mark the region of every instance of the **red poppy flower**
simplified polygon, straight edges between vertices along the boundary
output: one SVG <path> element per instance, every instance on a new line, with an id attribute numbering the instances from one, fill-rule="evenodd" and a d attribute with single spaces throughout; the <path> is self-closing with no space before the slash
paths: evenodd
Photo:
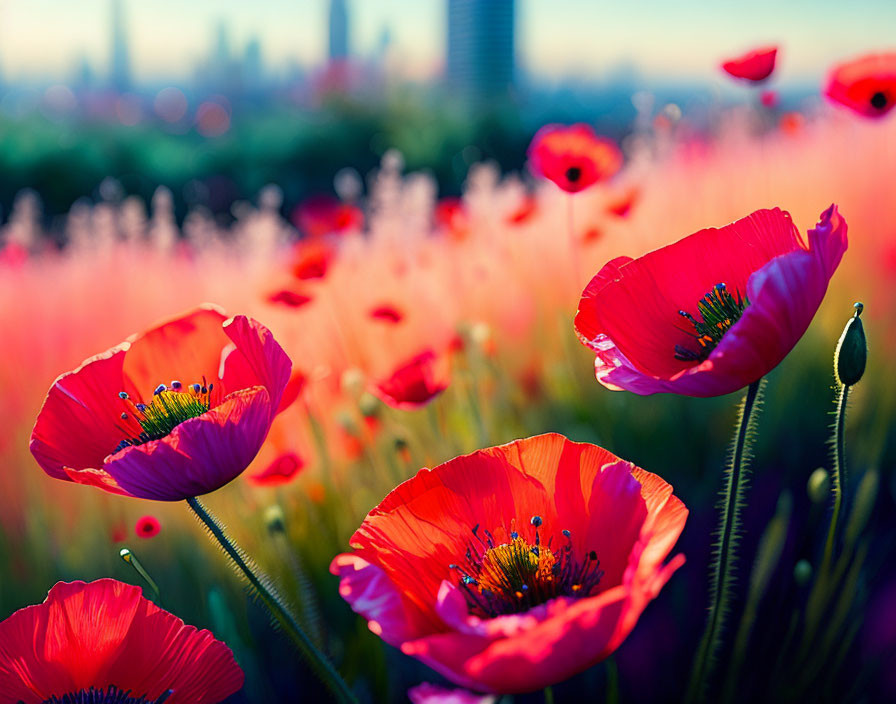
<path id="1" fill-rule="evenodd" d="M 294 452 L 286 452 L 279 456 L 264 469 L 260 472 L 249 477 L 249 480 L 254 484 L 261 486 L 277 486 L 290 482 L 305 465 L 305 461 Z"/>
<path id="2" fill-rule="evenodd" d="M 110 537 L 111 542 L 116 543 L 124 542 L 128 538 L 128 534 L 127 527 L 123 525 L 117 525 L 112 529 Z"/>
<path id="3" fill-rule="evenodd" d="M 471 229 L 470 216 L 461 199 L 454 197 L 444 197 L 436 205 L 434 213 L 435 222 L 440 229 L 457 240 L 463 240 L 468 236 Z"/>
<path id="4" fill-rule="evenodd" d="M 321 240 L 307 240 L 299 242 L 296 246 L 292 270 L 294 276 L 301 280 L 307 280 L 324 278 L 330 266 L 336 255 L 336 249 L 332 244 Z"/>
<path id="5" fill-rule="evenodd" d="M 311 296 L 295 291 L 287 289 L 283 289 L 270 293 L 267 297 L 268 302 L 275 304 L 279 304 L 293 308 L 298 308 L 310 303 L 313 299 Z"/>
<path id="6" fill-rule="evenodd" d="M 308 378 L 301 370 L 293 369 L 289 377 L 289 379 L 284 389 L 277 412 L 279 414 L 291 405 L 303 392 L 307 384 Z"/>
<path id="7" fill-rule="evenodd" d="M 735 58 L 723 62 L 721 68 L 733 77 L 753 82 L 761 82 L 770 76 L 775 67 L 777 48 L 772 46 L 757 49 Z"/>
<path id="8" fill-rule="evenodd" d="M 779 102 L 779 96 L 777 92 L 773 90 L 764 90 L 760 95 L 760 101 L 762 105 L 768 108 L 773 108 L 777 106 Z"/>
<path id="9" fill-rule="evenodd" d="M 151 515 L 147 515 L 138 519 L 135 525 L 135 533 L 138 537 L 145 538 L 151 538 L 157 536 L 161 529 L 161 525 L 157 518 Z"/>
<path id="10" fill-rule="evenodd" d="M 241 689 L 244 677 L 229 648 L 208 631 L 196 629 L 142 597 L 140 588 L 108 578 L 92 582 L 56 583 L 42 604 L 24 607 L 0 623 L 0 690 L 4 702 L 21 702 L 25 704 L 60 704 L 64 702 L 114 702 L 118 704 L 149 704 L 163 701 L 167 704 L 215 704 Z"/>
<path id="11" fill-rule="evenodd" d="M 868 55 L 836 66 L 830 73 L 825 91 L 827 97 L 850 108 L 861 115 L 872 118 L 880 117 L 888 113 L 896 104 L 896 52 Z"/>
<path id="12" fill-rule="evenodd" d="M 373 308 L 369 314 L 372 319 L 393 324 L 399 324 L 404 318 L 404 314 L 396 307 L 390 304 L 383 304 Z"/>
<path id="13" fill-rule="evenodd" d="M 337 556 L 329 569 L 340 578 L 340 594 L 367 620 L 372 631 L 461 686 L 496 693 L 532 692 L 578 673 L 611 654 L 632 630 L 641 612 L 684 560 L 680 556 L 663 565 L 682 529 L 688 512 L 665 481 L 593 445 L 575 443 L 550 433 L 458 457 L 433 469 L 424 469 L 397 488 L 370 512 L 349 542 L 355 551 Z"/>
<path id="14" fill-rule="evenodd" d="M 779 129 L 784 134 L 793 137 L 798 136 L 802 131 L 805 125 L 805 119 L 801 113 L 797 112 L 789 112 L 782 115 L 779 121 Z"/>
<path id="15" fill-rule="evenodd" d="M 705 229 L 635 260 L 622 256 L 607 263 L 585 288 L 574 324 L 580 340 L 597 353 L 595 368 L 598 381 L 608 388 L 643 394 L 666 392 L 695 396 L 717 396 L 741 389 L 768 373 L 783 360 L 806 330 L 847 247 L 847 226 L 834 205 L 823 213 L 806 246 L 788 214 L 780 209 L 760 210 L 726 227 Z"/>
<path id="16" fill-rule="evenodd" d="M 608 179 L 618 172 L 622 164 L 622 155 L 615 143 L 606 138 L 597 136 L 589 125 L 579 123 L 569 126 L 552 124 L 542 127 L 533 138 L 528 151 L 530 165 L 535 173 L 552 181 L 562 189 L 570 193 L 579 192 L 597 183 Z"/>
<path id="17" fill-rule="evenodd" d="M 352 231 L 359 231 L 363 227 L 364 219 L 363 213 L 358 207 L 344 203 L 331 196 L 319 195 L 308 199 L 296 207 L 293 213 L 293 223 L 306 237 L 317 238 L 332 234 L 340 234 Z"/>
<path id="18" fill-rule="evenodd" d="M 448 387 L 449 373 L 446 360 L 440 357 L 431 349 L 427 349 L 396 368 L 389 377 L 373 385 L 371 391 L 387 405 L 404 410 L 411 410 L 423 407 Z"/>
<path id="19" fill-rule="evenodd" d="M 512 225 L 519 225 L 528 221 L 537 213 L 538 207 L 538 203 L 535 197 L 527 193 L 518 206 L 507 217 L 507 222 Z"/>
<path id="20" fill-rule="evenodd" d="M 110 492 L 157 500 L 179 500 L 212 492 L 238 476 L 258 452 L 269 430 L 290 375 L 291 362 L 266 327 L 242 315 L 228 320 L 219 310 L 205 306 L 157 326 L 85 361 L 80 367 L 59 377 L 52 385 L 32 431 L 30 450 L 44 471 L 55 478 L 97 486 Z"/>
<path id="21" fill-rule="evenodd" d="M 606 207 L 607 212 L 617 217 L 622 218 L 628 217 L 632 209 L 640 196 L 640 191 L 636 188 L 632 187 L 622 194 L 616 199 L 610 202 Z"/>

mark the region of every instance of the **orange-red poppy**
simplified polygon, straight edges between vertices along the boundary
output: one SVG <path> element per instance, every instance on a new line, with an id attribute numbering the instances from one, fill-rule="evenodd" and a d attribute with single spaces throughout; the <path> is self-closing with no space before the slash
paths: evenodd
<path id="1" fill-rule="evenodd" d="M 575 443 L 553 433 L 475 452 L 426 470 L 400 485 L 370 512 L 349 543 L 355 551 L 335 557 L 330 570 L 340 577 L 340 594 L 366 619 L 371 630 L 388 643 L 417 658 L 462 687 L 497 693 L 527 693 L 566 679 L 605 658 L 619 646 L 634 627 L 642 611 L 683 562 L 681 556 L 665 562 L 683 528 L 688 511 L 665 481 L 594 445 Z"/>

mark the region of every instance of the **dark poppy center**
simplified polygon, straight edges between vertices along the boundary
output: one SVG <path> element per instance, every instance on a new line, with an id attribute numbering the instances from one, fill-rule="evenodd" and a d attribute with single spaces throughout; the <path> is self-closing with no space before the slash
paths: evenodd
<path id="1" fill-rule="evenodd" d="M 566 179 L 571 183 L 575 183 L 581 178 L 582 174 L 581 168 L 576 166 L 568 167 L 565 173 Z"/>
<path id="2" fill-rule="evenodd" d="M 59 696 L 54 696 L 44 701 L 43 704 L 163 704 L 173 694 L 173 690 L 169 690 L 156 699 L 149 699 L 144 696 L 133 696 L 131 690 L 123 690 L 112 685 L 103 689 L 92 688 Z"/>
<path id="3" fill-rule="evenodd" d="M 888 102 L 888 98 L 886 94 L 882 91 L 877 91 L 872 95 L 870 99 L 870 103 L 872 107 L 878 110 L 882 110 L 887 106 Z"/>
<path id="4" fill-rule="evenodd" d="M 686 311 L 680 310 L 679 315 L 686 319 L 693 327 L 693 332 L 687 331 L 695 339 L 695 349 L 690 349 L 676 343 L 674 357 L 680 361 L 697 362 L 705 360 L 721 340 L 724 335 L 740 318 L 749 302 L 737 292 L 732 296 L 724 283 L 719 283 L 697 303 L 698 314 L 703 319 L 699 320 Z"/>
<path id="5" fill-rule="evenodd" d="M 203 414 L 211 408 L 214 384 L 206 384 L 205 377 L 201 383 L 185 385 L 178 381 L 172 381 L 170 385 L 161 384 L 154 391 L 150 403 L 134 403 L 126 392 L 120 392 L 119 396 L 126 410 L 119 415 L 123 423 L 119 426 L 127 437 L 119 445 L 114 452 L 118 452 L 128 446 L 139 445 L 165 437 L 179 424 Z"/>
<path id="6" fill-rule="evenodd" d="M 478 524 L 472 530 L 475 541 L 468 544 L 464 562 L 448 566 L 460 575 L 458 585 L 465 597 L 471 614 L 484 618 L 523 612 L 560 596 L 579 598 L 590 596 L 594 594 L 603 575 L 595 551 L 590 551 L 581 560 L 574 554 L 570 531 L 564 530 L 565 545 L 552 547 L 553 538 L 544 545 L 538 530 L 542 523 L 540 516 L 533 516 L 530 523 L 534 530 L 534 537 L 525 538 L 513 530 L 509 533 L 510 541 L 498 544 L 487 529 L 480 534 Z"/>

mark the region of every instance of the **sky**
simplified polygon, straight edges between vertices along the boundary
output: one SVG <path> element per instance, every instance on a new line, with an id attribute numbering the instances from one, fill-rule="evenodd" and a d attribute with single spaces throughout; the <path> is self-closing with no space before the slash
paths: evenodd
<path id="1" fill-rule="evenodd" d="M 525 72 L 545 80 L 573 77 L 598 79 L 622 64 L 633 65 L 648 77 L 716 78 L 720 60 L 762 44 L 780 43 L 779 75 L 785 80 L 817 80 L 833 62 L 867 51 L 896 48 L 896 2 L 892 0 L 749 0 L 518 0 L 518 61 Z M 199 60 L 210 52 L 216 25 L 224 21 L 237 48 L 253 37 L 261 39 L 266 66 L 276 69 L 297 63 L 309 69 L 321 64 L 325 56 L 328 0 L 189 0 L 124 0 L 134 74 L 140 79 L 189 76 Z M 100 73 L 108 65 L 110 0 L 0 0 L 0 76 L 70 78 L 84 58 Z M 392 39 L 390 62 L 410 78 L 421 79 L 438 75 L 443 60 L 445 0 L 350 0 L 352 51 L 362 55 L 373 53 L 386 27 Z"/>

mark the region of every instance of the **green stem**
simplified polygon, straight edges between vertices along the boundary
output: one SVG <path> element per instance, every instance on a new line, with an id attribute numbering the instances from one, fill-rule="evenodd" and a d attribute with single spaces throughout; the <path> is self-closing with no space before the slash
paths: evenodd
<path id="1" fill-rule="evenodd" d="M 701 702 L 705 697 L 707 687 L 712 677 L 725 619 L 729 606 L 741 520 L 740 515 L 743 504 L 750 458 L 752 438 L 755 432 L 757 401 L 761 395 L 762 379 L 750 385 L 739 412 L 738 427 L 726 473 L 722 515 L 717 535 L 716 551 L 711 565 L 709 614 L 694 664 L 688 689 L 687 702 Z"/>
<path id="2" fill-rule="evenodd" d="M 850 387 L 843 383 L 840 390 L 834 428 L 834 448 L 833 467 L 831 476 L 832 480 L 833 507 L 830 526 L 827 537 L 821 571 L 826 571 L 830 566 L 833 556 L 835 544 L 836 530 L 842 503 L 843 487 L 845 477 L 844 436 L 845 416 Z"/>
<path id="3" fill-rule="evenodd" d="M 544 704 L 554 704 L 554 695 L 552 687 L 549 686 L 544 688 Z"/>
<path id="4" fill-rule="evenodd" d="M 294 643 L 320 679 L 330 690 L 338 702 L 353 703 L 357 701 L 345 682 L 326 657 L 314 644 L 300 626 L 295 618 L 283 604 L 281 599 L 267 579 L 260 575 L 250 560 L 225 533 L 223 528 L 202 503 L 194 497 L 186 499 L 189 506 L 230 559 L 243 575 L 263 603 Z"/>
<path id="5" fill-rule="evenodd" d="M 606 661 L 606 693 L 605 704 L 619 704 L 620 700 L 619 681 L 619 677 L 618 668 L 613 657 L 611 655 Z"/>
<path id="6" fill-rule="evenodd" d="M 572 266 L 574 293 L 578 294 L 580 292 L 579 285 L 581 281 L 580 276 L 580 268 L 577 255 L 577 245 L 574 221 L 573 194 L 569 193 L 567 195 L 568 206 L 567 219 L 569 249 Z"/>

